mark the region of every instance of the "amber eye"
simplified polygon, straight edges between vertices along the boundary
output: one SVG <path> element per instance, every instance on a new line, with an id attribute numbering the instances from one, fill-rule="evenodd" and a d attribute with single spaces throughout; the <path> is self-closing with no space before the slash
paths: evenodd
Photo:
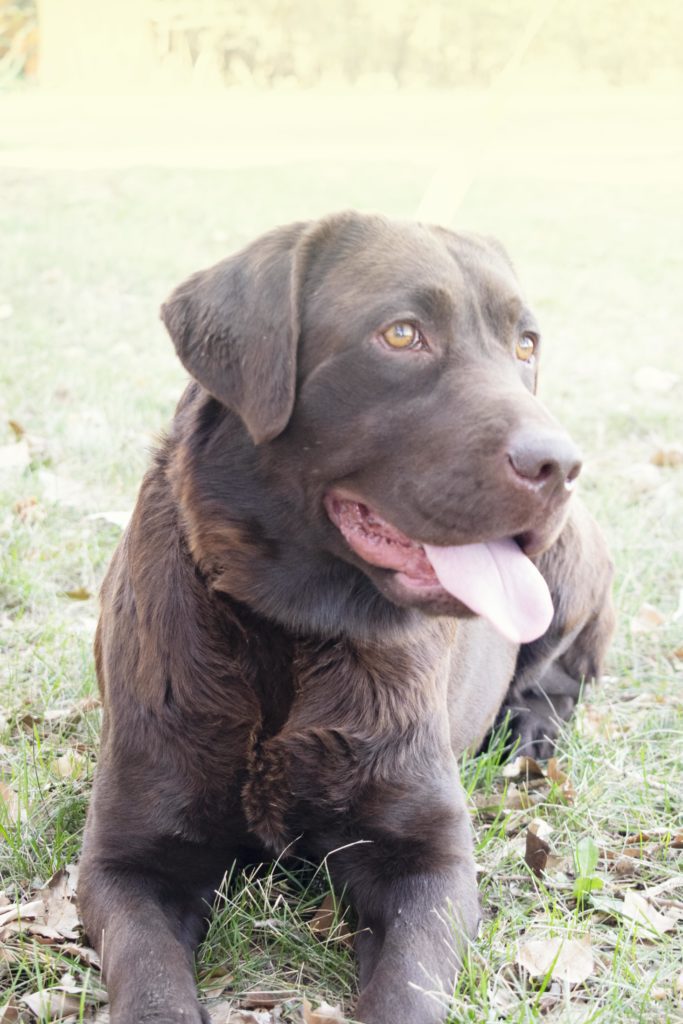
<path id="1" fill-rule="evenodd" d="M 537 339 L 535 335 L 529 332 L 525 332 L 518 340 L 516 346 L 516 358 L 524 362 L 529 362 L 534 355 L 537 343 Z"/>
<path id="2" fill-rule="evenodd" d="M 414 324 L 407 322 L 399 322 L 391 326 L 382 332 L 381 336 L 392 348 L 401 349 L 414 349 L 420 347 L 423 343 L 422 335 L 418 329 Z"/>

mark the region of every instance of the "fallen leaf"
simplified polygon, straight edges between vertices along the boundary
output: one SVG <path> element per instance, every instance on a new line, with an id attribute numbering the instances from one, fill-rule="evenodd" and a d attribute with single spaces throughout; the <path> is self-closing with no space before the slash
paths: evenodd
<path id="1" fill-rule="evenodd" d="M 304 996 L 303 1011 L 303 1018 L 304 1024 L 346 1024 L 346 1019 L 338 1006 L 331 1006 L 323 1001 L 317 1009 L 313 1010 L 308 999 Z"/>
<path id="2" fill-rule="evenodd" d="M 79 937 L 80 931 L 80 923 L 75 901 L 77 874 L 76 865 L 70 865 L 56 873 L 40 891 L 42 895 L 45 907 L 45 924 L 54 929 L 65 939 L 75 939 Z"/>
<path id="3" fill-rule="evenodd" d="M 531 757 L 522 755 L 517 757 L 512 761 L 504 766 L 502 770 L 503 777 L 516 780 L 528 778 L 543 778 L 545 774 L 543 769 L 535 759 Z"/>
<path id="4" fill-rule="evenodd" d="M 41 991 L 22 996 L 22 1001 L 31 1011 L 37 1017 L 42 1021 L 50 1021 L 63 1018 L 72 1014 L 78 1015 L 81 1008 L 81 1001 L 79 997 L 54 989 L 46 989 Z"/>
<path id="5" fill-rule="evenodd" d="M 99 956 L 94 949 L 74 943 L 65 943 L 60 946 L 60 953 L 74 957 L 80 960 L 88 966 L 99 968 L 101 965 Z"/>
<path id="6" fill-rule="evenodd" d="M 42 716 L 43 720 L 47 722 L 54 722 L 58 721 L 67 724 L 73 724 L 80 720 L 84 714 L 99 708 L 101 705 L 101 700 L 97 697 L 92 695 L 80 699 L 65 707 L 48 709 Z"/>
<path id="7" fill-rule="evenodd" d="M 652 632 L 656 630 L 666 622 L 666 616 L 652 604 L 646 602 L 640 608 L 636 614 L 631 620 L 630 626 L 632 633 L 636 634 Z"/>
<path id="8" fill-rule="evenodd" d="M 640 846 L 647 843 L 666 843 L 670 848 L 677 849 L 683 849 L 683 831 L 679 831 L 672 833 L 670 829 L 665 827 L 651 829 L 646 832 L 637 833 L 626 836 L 623 841 L 625 847 L 633 847 Z"/>
<path id="9" fill-rule="evenodd" d="M 683 874 L 678 874 L 643 890 L 642 895 L 648 899 L 660 895 L 661 893 L 670 891 L 679 888 L 683 888 Z"/>
<path id="10" fill-rule="evenodd" d="M 525 788 L 519 789 L 515 783 L 511 783 L 504 793 L 475 793 L 471 799 L 474 806 L 481 816 L 496 818 L 503 812 L 510 811 L 530 810 L 540 800 L 532 794 Z"/>
<path id="11" fill-rule="evenodd" d="M 17 440 L 20 440 L 24 436 L 26 432 L 24 427 L 17 421 L 13 419 L 8 419 L 8 425 L 14 434 Z"/>
<path id="12" fill-rule="evenodd" d="M 59 778 L 66 779 L 75 779 L 84 774 L 88 762 L 88 758 L 75 750 L 67 750 L 64 754 L 57 758 L 54 763 L 54 769 L 55 773 Z"/>
<path id="13" fill-rule="evenodd" d="M 43 510 L 39 507 L 37 499 L 32 496 L 16 501 L 13 506 L 13 512 L 24 522 L 38 518 L 43 514 Z"/>
<path id="14" fill-rule="evenodd" d="M 245 1009 L 271 1009 L 287 1001 L 297 998 L 298 994 L 296 990 L 275 990 L 253 989 L 236 996 Z"/>
<path id="15" fill-rule="evenodd" d="M 638 873 L 638 863 L 636 857 L 629 853 L 625 853 L 616 857 L 613 861 L 611 868 L 616 874 L 622 878 L 631 877 Z"/>
<path id="16" fill-rule="evenodd" d="M 213 1024 L 279 1024 L 282 1018 L 278 1010 L 245 1010 L 234 1007 L 234 1000 L 226 1000 L 210 1006 L 210 1017 Z M 99 1024 L 99 1018 L 96 1018 L 97 1024 Z"/>
<path id="17" fill-rule="evenodd" d="M 645 927 L 651 932 L 661 936 L 676 926 L 675 920 L 659 913 L 642 895 L 633 890 L 628 890 L 625 895 L 622 906 L 619 908 L 621 915 Z"/>
<path id="18" fill-rule="evenodd" d="M 518 945 L 517 963 L 533 977 L 545 977 L 550 973 L 551 977 L 568 984 L 581 984 L 594 972 L 594 961 L 590 938 L 587 936 L 580 940 L 557 937 L 534 940 Z"/>
<path id="19" fill-rule="evenodd" d="M 329 939 L 351 945 L 353 937 L 344 920 L 340 920 L 334 895 L 329 893 L 317 909 L 309 924 L 311 931 L 321 940 Z"/>
<path id="20" fill-rule="evenodd" d="M 570 777 L 560 768 L 558 760 L 555 756 L 549 759 L 547 766 L 547 778 L 556 785 L 565 799 L 571 804 L 574 800 L 576 793 Z"/>
<path id="21" fill-rule="evenodd" d="M 683 464 L 683 445 L 677 444 L 670 444 L 661 447 L 655 451 L 651 457 L 651 461 L 654 465 L 662 467 L 676 467 Z"/>
<path id="22" fill-rule="evenodd" d="M 8 923 L 16 921 L 31 921 L 44 914 L 44 905 L 43 900 L 39 899 L 23 904 L 17 904 L 0 913 L 0 927 Z"/>
<path id="23" fill-rule="evenodd" d="M 0 816 L 5 815 L 7 820 L 10 824 L 15 824 L 18 820 L 20 815 L 18 795 L 5 783 L 0 780 Z"/>
<path id="24" fill-rule="evenodd" d="M 73 600 L 77 600 L 82 601 L 90 599 L 93 596 L 89 590 L 83 586 L 67 591 L 63 591 L 63 595 Z"/>
<path id="25" fill-rule="evenodd" d="M 93 982 L 93 978 L 89 977 L 86 984 L 78 980 L 70 972 L 66 972 L 60 979 L 55 988 L 68 994 L 81 996 L 85 1002 L 92 1004 L 108 1003 L 108 995 L 105 989 Z"/>
<path id="26" fill-rule="evenodd" d="M 29 1015 L 26 1009 L 22 1007 L 15 997 L 11 996 L 9 1000 L 0 1007 L 0 1024 L 19 1024 L 30 1019 Z"/>
<path id="27" fill-rule="evenodd" d="M 524 860 L 527 865 L 537 877 L 541 877 L 546 867 L 550 850 L 550 845 L 542 838 L 529 828 L 526 834 L 526 844 Z"/>

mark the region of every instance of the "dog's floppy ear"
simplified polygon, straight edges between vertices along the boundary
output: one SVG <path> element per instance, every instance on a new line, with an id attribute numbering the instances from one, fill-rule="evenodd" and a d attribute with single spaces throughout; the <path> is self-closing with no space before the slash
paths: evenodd
<path id="1" fill-rule="evenodd" d="M 297 348 L 299 332 L 297 247 L 307 224 L 297 223 L 268 233 L 242 251 L 208 269 L 195 274 L 178 286 L 161 308 L 161 317 L 173 341 L 180 359 L 191 375 L 217 399 L 240 416 L 256 444 L 271 440 L 284 430 L 291 415 L 295 397 Z"/>

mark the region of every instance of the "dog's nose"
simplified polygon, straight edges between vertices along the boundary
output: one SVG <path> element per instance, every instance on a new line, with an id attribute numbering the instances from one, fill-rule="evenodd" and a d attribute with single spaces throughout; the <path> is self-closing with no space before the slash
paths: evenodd
<path id="1" fill-rule="evenodd" d="M 569 489 L 578 476 L 582 465 L 580 452 L 568 435 L 560 431 L 523 430 L 514 435 L 508 447 L 507 454 L 511 467 L 519 481 L 544 492 L 552 490 L 559 484 Z"/>

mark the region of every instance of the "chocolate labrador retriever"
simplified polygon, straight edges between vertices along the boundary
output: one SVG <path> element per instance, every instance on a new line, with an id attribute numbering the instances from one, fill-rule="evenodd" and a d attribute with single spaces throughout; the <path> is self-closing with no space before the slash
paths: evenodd
<path id="1" fill-rule="evenodd" d="M 162 309 L 162 318 L 191 377 L 167 437 L 143 482 L 135 513 L 105 577 L 95 650 L 105 709 L 100 760 L 87 823 L 81 871 L 80 901 L 84 924 L 102 956 L 114 1023 L 207 1021 L 195 995 L 192 960 L 215 888 L 234 859 L 272 857 L 288 850 L 322 859 L 357 910 L 360 993 L 354 1016 L 366 1024 L 430 1024 L 446 1012 L 426 991 L 451 990 L 463 944 L 477 930 L 478 908 L 470 827 L 456 762 L 463 749 L 476 748 L 507 698 L 525 742 L 536 750 L 573 704 L 581 679 L 597 675 L 612 628 L 609 561 L 597 526 L 571 493 L 581 465 L 575 445 L 534 396 L 540 340 L 506 255 L 495 242 L 425 226 L 350 213 L 279 229 L 179 286 Z"/>

